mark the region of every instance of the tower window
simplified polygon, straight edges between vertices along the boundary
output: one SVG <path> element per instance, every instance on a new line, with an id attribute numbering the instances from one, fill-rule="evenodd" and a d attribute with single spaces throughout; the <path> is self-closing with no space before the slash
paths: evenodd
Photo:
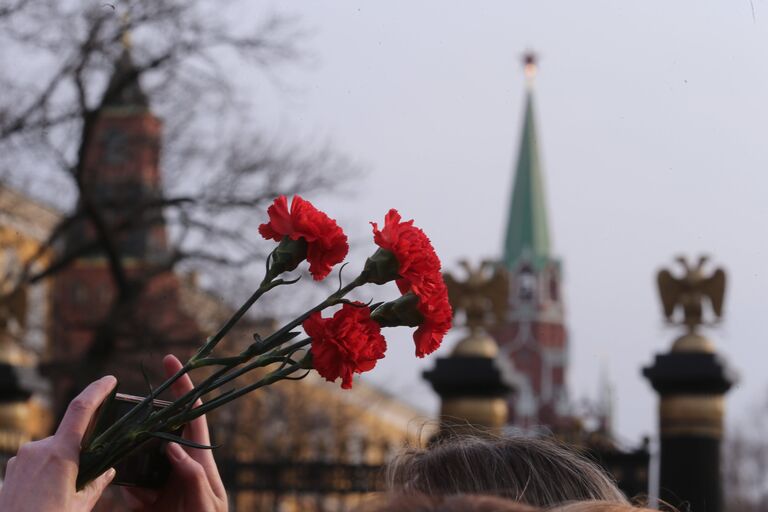
<path id="1" fill-rule="evenodd" d="M 527 268 L 523 268 L 518 278 L 518 296 L 521 301 L 529 301 L 533 299 L 536 284 L 536 280 L 532 272 Z"/>

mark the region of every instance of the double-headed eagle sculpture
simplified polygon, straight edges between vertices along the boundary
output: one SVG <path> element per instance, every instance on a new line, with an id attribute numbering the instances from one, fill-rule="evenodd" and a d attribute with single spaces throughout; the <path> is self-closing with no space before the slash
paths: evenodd
<path id="1" fill-rule="evenodd" d="M 716 320 L 721 319 L 726 278 L 723 268 L 718 268 L 709 276 L 704 275 L 703 267 L 708 260 L 708 256 L 700 256 L 696 265 L 692 267 L 684 256 L 675 259 L 683 266 L 685 273 L 682 277 L 674 277 L 670 271 L 665 269 L 660 271 L 657 276 L 658 286 L 666 319 L 671 323 L 685 325 L 691 333 L 699 326 L 706 323 L 703 312 L 705 299 L 710 303 Z M 675 310 L 682 309 L 682 321 L 674 318 Z"/>
<path id="2" fill-rule="evenodd" d="M 471 329 L 493 325 L 499 322 L 504 318 L 506 311 L 509 282 L 508 274 L 499 264 L 491 261 L 483 261 L 478 267 L 472 268 L 467 260 L 463 260 L 458 263 L 465 271 L 467 277 L 462 282 L 448 273 L 444 273 L 444 279 L 448 288 L 449 300 L 455 312 L 464 310 L 466 317 L 466 326 Z"/>

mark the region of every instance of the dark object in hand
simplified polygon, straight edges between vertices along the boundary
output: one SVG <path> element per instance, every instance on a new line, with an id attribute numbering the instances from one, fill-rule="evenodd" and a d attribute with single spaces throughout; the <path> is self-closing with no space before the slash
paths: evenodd
<path id="1" fill-rule="evenodd" d="M 151 488 L 158 488 L 163 486 L 168 479 L 171 469 L 171 464 L 166 455 L 166 441 L 152 437 L 115 465 L 116 475 L 111 483 L 116 485 Z M 135 405 L 144 399 L 138 396 L 117 393 L 112 401 L 108 401 L 102 417 L 98 412 L 96 417 L 100 417 L 98 431 L 93 434 L 98 435 L 127 413 Z M 171 402 L 155 399 L 152 407 L 157 410 L 168 406 Z M 180 436 L 182 427 L 171 433 Z M 91 434 L 85 434 L 87 438 Z"/>

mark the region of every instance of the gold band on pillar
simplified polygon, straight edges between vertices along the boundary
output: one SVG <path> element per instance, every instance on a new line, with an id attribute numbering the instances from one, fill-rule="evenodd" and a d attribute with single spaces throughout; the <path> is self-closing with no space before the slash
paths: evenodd
<path id="1" fill-rule="evenodd" d="M 670 395 L 661 397 L 660 410 L 660 429 L 662 437 L 687 436 L 697 436 L 721 439 L 723 432 L 724 396 L 719 394 L 717 395 Z"/>
<path id="2" fill-rule="evenodd" d="M 456 423 L 460 424 L 465 422 L 475 426 L 484 427 L 492 429 L 499 429 L 506 424 L 508 413 L 508 406 L 505 398 L 463 397 L 461 398 L 444 399 L 441 408 L 441 415 L 444 423 L 449 424 Z"/>

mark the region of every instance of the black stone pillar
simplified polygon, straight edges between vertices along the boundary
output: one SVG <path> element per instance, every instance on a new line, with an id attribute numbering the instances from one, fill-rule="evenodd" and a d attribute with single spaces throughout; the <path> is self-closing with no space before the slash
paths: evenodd
<path id="1" fill-rule="evenodd" d="M 713 345 L 699 334 L 689 333 L 677 340 L 669 353 L 657 355 L 653 364 L 643 369 L 643 373 L 660 396 L 659 409 L 659 422 L 661 455 L 659 497 L 682 512 L 723 512 L 720 448 L 723 430 L 724 396 L 735 381 L 734 374 L 714 351 Z"/>
<path id="2" fill-rule="evenodd" d="M 465 427 L 469 427 L 475 432 L 479 430 L 497 431 L 505 426 L 508 418 L 508 397 L 513 389 L 511 370 L 498 356 L 498 348 L 494 340 L 477 328 L 468 337 L 459 342 L 450 356 L 437 359 L 434 369 L 425 371 L 423 375 L 440 397 L 441 401 L 440 420 L 441 434 L 459 432 Z"/>

